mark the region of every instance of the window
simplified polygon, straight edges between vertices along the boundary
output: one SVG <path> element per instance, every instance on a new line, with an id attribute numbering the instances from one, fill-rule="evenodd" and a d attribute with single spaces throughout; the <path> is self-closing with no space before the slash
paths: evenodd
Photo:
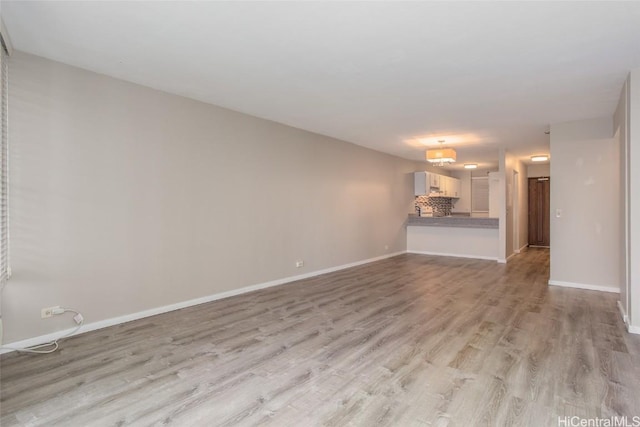
<path id="1" fill-rule="evenodd" d="M 489 184 L 488 177 L 472 177 L 471 182 L 471 201 L 472 207 L 471 209 L 472 213 L 489 213 Z"/>

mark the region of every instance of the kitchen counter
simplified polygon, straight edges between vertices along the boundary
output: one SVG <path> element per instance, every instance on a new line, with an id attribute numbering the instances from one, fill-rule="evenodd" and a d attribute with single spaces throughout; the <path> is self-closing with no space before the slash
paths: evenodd
<path id="1" fill-rule="evenodd" d="M 418 226 L 441 227 L 470 228 L 498 229 L 499 222 L 498 218 L 473 217 L 465 216 L 435 217 L 420 217 L 415 214 L 409 214 L 407 226 Z"/>

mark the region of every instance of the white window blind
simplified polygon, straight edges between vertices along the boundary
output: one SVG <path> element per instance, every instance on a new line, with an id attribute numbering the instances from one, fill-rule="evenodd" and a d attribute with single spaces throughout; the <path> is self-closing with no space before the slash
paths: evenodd
<path id="1" fill-rule="evenodd" d="M 472 177 L 471 184 L 471 192 L 472 212 L 476 212 L 489 213 L 489 184 L 488 177 Z"/>
<path id="2" fill-rule="evenodd" d="M 0 136 L 1 140 L 0 167 L 0 290 L 4 285 L 8 278 L 9 261 L 8 244 L 8 140 L 8 56 L 5 50 L 4 42 L 0 49 L 1 99 L 0 114 L 1 132 Z"/>

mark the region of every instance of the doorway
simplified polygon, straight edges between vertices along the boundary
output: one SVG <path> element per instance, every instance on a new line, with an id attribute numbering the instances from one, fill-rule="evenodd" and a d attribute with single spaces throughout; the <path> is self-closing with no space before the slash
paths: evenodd
<path id="1" fill-rule="evenodd" d="M 529 178 L 528 183 L 528 202 L 529 207 L 528 218 L 528 240 L 529 246 L 540 247 L 550 247 L 550 177 L 540 177 L 538 178 Z"/>

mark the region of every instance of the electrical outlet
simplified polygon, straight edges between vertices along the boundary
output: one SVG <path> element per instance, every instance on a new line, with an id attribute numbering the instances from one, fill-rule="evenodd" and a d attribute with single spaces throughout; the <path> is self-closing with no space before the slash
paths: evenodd
<path id="1" fill-rule="evenodd" d="M 74 321 L 79 325 L 83 323 L 84 319 L 82 315 L 83 314 L 77 313 L 73 318 Z"/>
<path id="2" fill-rule="evenodd" d="M 59 309 L 60 309 L 60 306 L 51 306 L 53 307 L 49 307 L 41 309 L 41 318 L 43 319 L 52 317 L 54 314 L 54 310 Z"/>
<path id="3" fill-rule="evenodd" d="M 300 268 L 304 266 L 304 262 L 303 260 L 299 260 L 297 261 L 296 262 L 296 268 Z"/>

